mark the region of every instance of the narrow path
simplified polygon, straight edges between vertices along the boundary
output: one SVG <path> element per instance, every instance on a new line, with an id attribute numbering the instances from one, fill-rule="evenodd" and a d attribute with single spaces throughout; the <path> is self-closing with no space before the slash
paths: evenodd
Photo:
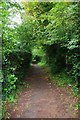
<path id="1" fill-rule="evenodd" d="M 17 104 L 14 107 L 11 113 L 12 116 L 10 117 L 15 118 L 76 118 L 77 116 L 76 111 L 74 111 L 71 107 L 70 109 L 70 105 L 75 103 L 76 102 L 75 98 L 69 95 L 64 88 L 62 89 L 63 88 L 58 88 L 54 85 L 51 85 L 48 80 L 47 82 L 46 73 L 42 71 L 42 69 L 35 65 L 36 66 L 33 66 L 31 71 L 30 72 L 29 76 L 26 80 L 31 84 L 31 88 L 28 90 L 24 89 L 26 90 L 21 94 Z"/>

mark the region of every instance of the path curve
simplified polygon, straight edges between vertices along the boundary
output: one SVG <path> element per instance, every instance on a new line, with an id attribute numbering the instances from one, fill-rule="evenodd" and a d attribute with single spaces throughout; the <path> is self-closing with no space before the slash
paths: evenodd
<path id="1" fill-rule="evenodd" d="M 76 118 L 77 116 L 76 111 L 72 110 L 70 107 L 70 105 L 75 103 L 76 102 L 75 98 L 69 95 L 63 87 L 63 89 L 59 88 L 58 88 L 54 85 L 53 85 L 48 81 L 47 80 L 46 73 L 39 67 L 35 65 L 34 65 L 31 70 L 27 79 L 26 80 L 30 83 L 31 87 L 29 90 L 27 90 L 23 91 L 18 100 L 18 102 L 14 107 L 11 113 L 11 118 Z"/>

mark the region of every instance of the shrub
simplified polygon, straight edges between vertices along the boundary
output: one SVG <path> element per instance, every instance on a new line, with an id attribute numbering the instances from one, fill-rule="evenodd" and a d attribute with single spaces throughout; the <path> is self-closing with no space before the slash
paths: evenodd
<path id="1" fill-rule="evenodd" d="M 3 60 L 3 78 L 4 76 L 3 85 L 3 92 L 4 98 L 8 97 L 12 94 L 15 93 L 17 86 L 18 85 L 19 85 L 21 81 L 22 81 L 25 76 L 25 75 L 27 72 L 29 68 L 32 57 L 31 53 L 24 51 L 11 51 L 8 55 L 6 52 Z"/>

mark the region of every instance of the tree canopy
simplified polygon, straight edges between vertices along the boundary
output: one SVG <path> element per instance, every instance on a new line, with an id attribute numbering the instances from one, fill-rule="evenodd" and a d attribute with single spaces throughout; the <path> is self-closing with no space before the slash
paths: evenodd
<path id="1" fill-rule="evenodd" d="M 28 69 L 33 57 L 37 55 L 41 57 L 42 59 L 46 61 L 46 64 L 50 66 L 51 70 L 51 72 L 55 74 L 60 72 L 65 71 L 67 75 L 72 78 L 72 83 L 76 83 L 79 84 L 80 70 L 80 39 L 79 41 L 80 36 L 79 32 L 80 28 L 80 2 L 23 2 L 19 4 L 15 2 L 3 2 L 1 3 L 2 13 L 2 24 L 2 31 L 3 61 L 3 74 L 4 78 L 3 83 L 3 90 L 5 94 L 5 97 L 10 96 L 11 96 L 10 99 L 12 99 L 11 92 L 13 95 L 15 90 L 16 92 L 17 84 L 24 76 L 24 73 L 26 73 L 26 68 L 28 71 Z M 12 21 L 16 14 L 21 18 L 17 21 Z M 27 65 L 27 68 L 24 66 Z M 21 77 L 20 75 L 19 73 L 21 73 Z"/>

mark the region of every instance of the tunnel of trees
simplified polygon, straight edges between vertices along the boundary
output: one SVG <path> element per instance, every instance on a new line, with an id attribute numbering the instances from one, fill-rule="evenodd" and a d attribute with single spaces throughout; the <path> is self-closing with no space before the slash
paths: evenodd
<path id="1" fill-rule="evenodd" d="M 27 73 L 29 69 L 31 62 L 36 59 L 38 63 L 39 62 L 45 63 L 46 65 L 50 67 L 51 72 L 53 75 L 56 74 L 63 72 L 67 75 L 72 79 L 71 84 L 73 84 L 78 87 L 80 86 L 79 80 L 80 74 L 80 36 L 79 32 L 80 28 L 80 2 L 24 2 L 20 3 L 14 2 L 3 2 L 1 3 L 2 13 L 2 23 L 1 22 L 0 24 L 2 24 L 2 50 L 3 50 L 2 57 L 2 68 L 3 78 L 1 81 L 3 86 L 2 91 L 3 89 L 3 100 L 7 98 L 12 99 L 16 92 L 18 83 L 19 84 L 21 84 L 22 80 Z M 12 19 L 13 17 L 14 19 L 17 15 L 21 17 L 21 24 L 19 19 L 18 23 Z"/>

